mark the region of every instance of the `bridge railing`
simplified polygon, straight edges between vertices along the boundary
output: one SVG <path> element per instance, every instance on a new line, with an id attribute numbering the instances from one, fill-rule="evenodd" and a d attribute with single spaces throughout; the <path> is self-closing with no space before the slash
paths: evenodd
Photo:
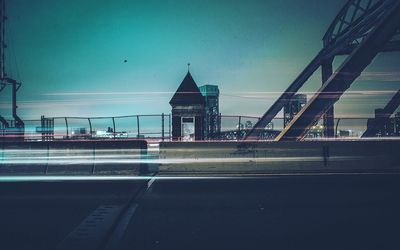
<path id="1" fill-rule="evenodd" d="M 244 116 L 220 115 L 221 127 L 220 133 L 213 134 L 209 139 L 226 140 L 239 140 L 245 136 L 256 122 L 261 118 L 258 117 Z M 339 117 L 334 120 L 335 128 L 335 138 L 342 139 L 348 138 L 351 139 L 356 139 L 361 137 L 367 128 L 368 118 L 366 117 Z M 263 131 L 260 132 L 260 140 L 273 140 L 277 134 L 284 129 L 284 117 L 277 117 L 272 120 Z M 324 139 L 324 128 L 321 121 L 311 128 L 306 138 L 311 139 Z M 395 119 L 394 118 L 392 123 L 387 126 L 387 134 L 383 136 L 400 136 L 400 122 Z"/>
<path id="2" fill-rule="evenodd" d="M 161 140 L 168 140 L 171 136 L 171 118 L 169 114 L 156 114 L 154 115 L 137 115 L 106 117 L 60 117 L 44 118 L 49 123 L 43 122 L 43 117 L 41 120 L 24 120 L 25 124 L 25 140 L 48 140 L 71 139 L 75 140 L 96 139 L 144 139 L 142 138 Z"/>
<path id="3" fill-rule="evenodd" d="M 106 117 L 58 117 L 46 118 L 44 117 L 40 120 L 24 120 L 25 124 L 25 140 L 52 140 L 69 139 L 74 140 L 97 139 L 149 139 L 161 141 L 171 139 L 171 133 L 172 129 L 171 120 L 171 114 L 155 114 L 153 115 L 137 115 Z M 220 123 L 219 130 L 207 136 L 206 140 L 239 140 L 243 138 L 260 118 L 252 116 L 220 115 L 219 118 Z M 342 117 L 335 119 L 335 132 L 336 138 L 360 138 L 367 128 L 368 117 Z M 284 128 L 284 120 L 281 116 L 274 119 L 260 134 L 262 140 L 273 140 L 278 133 Z M 308 134 L 307 138 L 315 139 L 324 138 L 323 133 L 323 127 L 321 122 L 313 127 Z M 400 136 L 400 122 L 396 123 L 397 119 L 393 119 L 392 123 L 388 129 L 389 133 L 384 136 Z M 7 128 L 1 128 L 2 136 L 7 136 Z"/>

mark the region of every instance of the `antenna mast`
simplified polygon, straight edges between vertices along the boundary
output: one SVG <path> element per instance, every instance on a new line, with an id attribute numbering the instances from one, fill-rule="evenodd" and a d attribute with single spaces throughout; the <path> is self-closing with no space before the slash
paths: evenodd
<path id="1" fill-rule="evenodd" d="M 5 6 L 5 0 L 0 0 L 0 79 L 2 79 L 6 76 L 5 71 L 5 50 L 6 46 L 5 41 L 5 23 L 7 18 L 5 12 L 6 11 Z"/>
<path id="2" fill-rule="evenodd" d="M 2 91 L 7 85 L 11 85 L 12 89 L 12 115 L 14 119 L 14 124 L 10 126 L 7 120 L 0 116 L 0 122 L 6 130 L 6 135 L 11 135 L 11 138 L 15 138 L 17 140 L 24 140 L 24 123 L 17 114 L 17 96 L 16 94 L 21 85 L 22 84 L 13 79 L 8 77 L 5 71 L 5 51 L 6 47 L 5 38 L 5 23 L 7 19 L 6 14 L 6 7 L 5 0 L 0 0 L 0 91 Z"/>

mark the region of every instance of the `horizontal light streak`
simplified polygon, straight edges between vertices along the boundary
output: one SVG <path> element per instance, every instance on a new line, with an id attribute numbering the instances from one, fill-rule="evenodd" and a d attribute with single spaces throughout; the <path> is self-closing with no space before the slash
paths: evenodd
<path id="1" fill-rule="evenodd" d="M 238 174 L 233 174 L 218 176 L 147 176 L 59 176 L 55 175 L 49 176 L 0 176 L 0 182 L 35 182 L 78 181 L 87 181 L 91 182 L 100 181 L 123 181 L 146 180 L 152 180 L 150 179 L 159 180 L 199 180 L 203 179 L 205 180 L 212 179 L 216 180 L 231 179 L 249 179 L 270 178 L 292 177 L 297 176 L 343 176 L 366 175 L 399 175 L 400 173 L 368 173 L 364 172 L 360 173 L 349 173 L 333 172 L 331 173 L 327 172 L 325 173 L 251 173 L 247 175 L 242 173 Z"/>
<path id="2" fill-rule="evenodd" d="M 125 157 L 117 155 L 96 156 L 96 159 L 92 156 L 72 156 L 55 157 L 51 156 L 47 157 L 31 157 L 27 156 L 14 158 L 4 157 L 0 162 L 0 164 L 11 165 L 47 164 L 52 165 L 72 165 L 111 164 L 119 165 L 132 164 L 154 164 L 167 165 L 172 164 L 176 165 L 187 164 L 196 164 L 200 163 L 204 164 L 229 163 L 253 163 L 296 162 L 319 162 L 323 161 L 323 156 L 301 157 L 259 157 L 255 158 L 251 157 L 201 158 L 181 158 L 161 159 L 141 158 L 138 155 L 138 158 Z M 361 157 L 343 156 L 338 157 L 334 156 L 335 157 L 329 157 L 330 160 L 339 161 L 361 159 Z"/>
<path id="3" fill-rule="evenodd" d="M 49 93 L 41 94 L 47 96 L 104 96 L 127 96 L 132 95 L 136 96 L 141 95 L 145 96 L 148 95 L 153 97 L 155 95 L 172 95 L 176 92 L 166 91 L 162 92 L 158 91 L 152 92 L 126 92 L 69 92 Z M 238 94 L 251 95 L 248 97 L 259 96 L 274 96 L 281 95 L 283 92 L 273 91 L 225 91 L 220 94 L 223 95 L 228 95 L 226 96 Z M 393 94 L 397 92 L 396 90 L 352 90 L 350 91 L 346 91 L 346 95 L 372 95 Z M 315 92 L 310 91 L 297 92 L 303 94 L 311 95 L 315 93 Z M 108 100 L 116 100 L 115 98 L 108 98 L 106 99 L 90 99 L 93 100 L 103 101 Z M 128 100 L 132 101 L 132 99 L 122 99 L 123 100 Z M 117 99 L 121 100 L 120 97 Z M 189 91 L 185 93 L 190 93 Z M 86 100 L 85 98 L 81 100 Z M 56 99 L 52 101 L 57 101 Z"/>

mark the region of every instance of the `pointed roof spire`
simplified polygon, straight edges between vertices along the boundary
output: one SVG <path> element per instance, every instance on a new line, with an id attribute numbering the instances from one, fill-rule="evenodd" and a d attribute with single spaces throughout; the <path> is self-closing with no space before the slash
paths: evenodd
<path id="1" fill-rule="evenodd" d="M 172 105 L 173 104 L 179 104 L 183 105 L 188 104 L 205 104 L 205 101 L 197 85 L 193 79 L 189 71 L 188 71 L 185 77 L 172 98 L 169 103 Z M 190 65 L 189 63 L 188 66 Z"/>
<path id="2" fill-rule="evenodd" d="M 188 71 L 189 74 L 190 70 L 190 63 L 191 62 L 187 63 Z"/>

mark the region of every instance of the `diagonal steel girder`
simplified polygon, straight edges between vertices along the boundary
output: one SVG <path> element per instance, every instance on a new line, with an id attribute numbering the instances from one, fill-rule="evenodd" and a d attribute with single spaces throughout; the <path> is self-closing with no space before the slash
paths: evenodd
<path id="1" fill-rule="evenodd" d="M 359 45 L 353 47 L 349 47 L 349 44 L 357 38 L 373 29 L 376 25 L 377 21 L 391 6 L 395 0 L 380 0 L 378 4 L 365 13 L 365 15 L 354 22 L 351 27 L 346 28 L 340 36 L 335 38 L 328 46 L 323 48 L 299 75 L 274 103 L 264 114 L 260 120 L 256 123 L 243 139 L 244 141 L 257 140 L 260 134 L 279 112 L 283 107 L 297 92 L 304 84 L 322 64 L 326 59 L 330 59 L 337 55 L 343 54 L 343 51 L 347 49 L 347 53 L 349 54 L 356 49 Z M 350 4 L 347 4 L 342 11 L 346 8 Z M 328 29 L 334 29 L 332 27 Z"/>
<path id="2" fill-rule="evenodd" d="M 399 89 L 396 93 L 387 104 L 383 109 L 379 117 L 375 117 L 375 123 L 380 121 L 381 120 L 389 119 L 399 106 L 400 104 L 400 91 Z M 374 125 L 375 126 L 369 126 L 366 131 L 365 131 L 361 137 L 369 137 L 376 136 L 376 135 L 378 131 L 378 127 Z"/>
<path id="3" fill-rule="evenodd" d="M 275 141 L 296 140 L 302 140 L 310 129 L 321 117 L 343 94 L 351 85 L 354 81 L 361 73 L 372 61 L 386 43 L 393 37 L 400 25 L 400 1 L 395 1 L 392 8 L 383 16 L 374 28 L 357 48 L 352 53 L 340 67 L 324 84 L 307 104 L 293 119 L 289 124 L 275 139 Z"/>
<path id="4" fill-rule="evenodd" d="M 346 33 L 351 32 L 354 26 L 365 19 L 374 19 L 374 15 L 369 15 L 372 13 L 378 13 L 385 11 L 385 7 L 389 1 L 385 0 L 349 0 L 345 5 L 339 12 L 329 27 L 323 38 L 324 44 L 325 47 L 334 43 L 335 43 L 338 38 L 345 36 Z M 348 41 L 351 43 L 356 40 L 364 36 L 365 32 L 368 32 L 368 28 L 363 32 L 359 33 L 353 37 L 355 39 Z M 359 12 L 362 12 L 361 16 L 357 17 Z M 372 20 L 372 25 L 374 22 Z"/>

